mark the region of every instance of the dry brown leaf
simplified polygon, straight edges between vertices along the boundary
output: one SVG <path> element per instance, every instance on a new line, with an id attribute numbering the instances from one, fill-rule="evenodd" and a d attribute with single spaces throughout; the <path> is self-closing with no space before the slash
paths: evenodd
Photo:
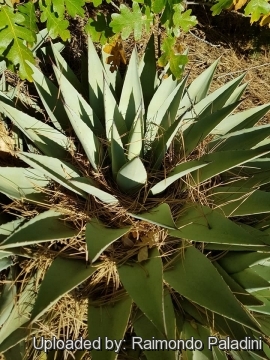
<path id="1" fill-rule="evenodd" d="M 113 72 L 117 70 L 121 64 L 125 64 L 127 63 L 125 53 L 122 42 L 118 39 L 109 44 L 107 44 L 103 47 L 103 51 L 108 54 L 111 55 L 106 59 L 106 63 L 110 65 L 110 71 Z"/>
<path id="2" fill-rule="evenodd" d="M 140 262 L 144 261 L 148 259 L 148 248 L 149 247 L 145 246 L 141 248 L 140 249 L 138 253 L 138 262 Z"/>
<path id="3" fill-rule="evenodd" d="M 246 4 L 247 0 L 233 0 L 235 10 L 239 10 L 240 9 Z"/>
<path id="4" fill-rule="evenodd" d="M 159 240 L 159 236 L 158 232 L 153 231 L 149 231 L 147 234 L 140 236 L 140 239 L 142 243 L 149 246 L 150 248 L 156 244 Z"/>
<path id="5" fill-rule="evenodd" d="M 134 246 L 134 242 L 129 238 L 129 234 L 125 234 L 121 239 L 124 246 L 127 247 L 132 247 Z"/>
<path id="6" fill-rule="evenodd" d="M 261 20 L 260 22 L 260 26 L 263 26 L 268 24 L 269 28 L 270 26 L 270 14 L 266 14 L 268 15 L 264 15 Z"/>

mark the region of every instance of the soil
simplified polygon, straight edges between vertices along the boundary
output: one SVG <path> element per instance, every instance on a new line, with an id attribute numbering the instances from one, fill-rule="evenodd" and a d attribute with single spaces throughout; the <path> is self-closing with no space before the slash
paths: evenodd
<path id="1" fill-rule="evenodd" d="M 243 16 L 240 13 L 225 11 L 218 16 L 213 17 L 209 9 L 197 6 L 193 6 L 192 12 L 197 16 L 198 21 L 198 25 L 187 34 L 183 34 L 182 39 L 184 46 L 189 48 L 189 65 L 185 68 L 193 70 L 190 73 L 191 77 L 196 77 L 205 68 L 218 58 L 221 57 L 213 83 L 213 87 L 217 87 L 237 76 L 246 71 L 244 82 L 250 82 L 244 94 L 244 100 L 239 109 L 241 110 L 260 105 L 270 102 L 270 29 L 267 27 L 261 27 L 257 24 L 250 25 L 250 19 Z M 270 113 L 264 118 L 264 122 L 270 122 Z"/>

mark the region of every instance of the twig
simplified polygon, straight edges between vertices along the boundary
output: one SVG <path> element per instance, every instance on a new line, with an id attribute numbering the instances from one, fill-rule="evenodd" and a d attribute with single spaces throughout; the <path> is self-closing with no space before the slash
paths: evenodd
<path id="1" fill-rule="evenodd" d="M 230 75 L 238 73 L 242 73 L 246 71 L 253 70 L 251 69 L 259 68 L 265 66 L 270 66 L 270 62 L 263 64 L 254 66 L 244 69 L 243 69 L 236 71 L 228 73 L 227 73 L 223 75 L 218 76 L 217 79 L 224 77 L 228 75 Z"/>
<path id="2" fill-rule="evenodd" d="M 118 7 L 113 1 L 109 2 L 119 11 L 120 11 L 120 7 Z"/>
<path id="3" fill-rule="evenodd" d="M 209 42 L 208 41 L 201 38 L 196 35 L 189 30 L 189 33 L 197 39 L 213 47 L 219 47 L 222 45 L 218 44 L 216 45 Z"/>

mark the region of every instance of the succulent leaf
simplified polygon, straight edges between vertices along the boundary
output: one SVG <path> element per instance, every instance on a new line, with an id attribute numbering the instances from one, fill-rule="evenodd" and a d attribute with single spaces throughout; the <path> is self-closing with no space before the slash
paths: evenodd
<path id="1" fill-rule="evenodd" d="M 45 277 L 42 282 L 31 314 L 31 321 L 38 318 L 60 298 L 65 294 L 70 291 L 89 277 L 91 276 L 96 269 L 92 267 L 86 267 L 84 263 L 79 260 L 68 259 L 64 258 L 56 258 L 53 262 L 49 269 L 46 273 Z M 54 292 L 49 290 L 54 287 Z"/>
<path id="2" fill-rule="evenodd" d="M 229 118 L 224 120 L 218 124 L 212 132 L 213 134 L 224 135 L 228 133 L 233 132 L 254 126 L 270 109 L 270 104 L 266 104 L 249 109 L 230 116 Z"/>
<path id="3" fill-rule="evenodd" d="M 128 69 L 126 74 L 125 79 L 123 86 L 119 104 L 119 110 L 123 116 L 125 120 L 128 131 L 131 129 L 133 121 L 140 107 L 142 112 L 144 115 L 144 104 L 141 86 L 138 67 L 138 57 L 136 49 L 134 49 L 131 57 Z"/>
<path id="4" fill-rule="evenodd" d="M 137 214 L 131 214 L 133 217 L 149 222 L 153 224 L 158 225 L 167 229 L 176 229 L 176 226 L 173 220 L 173 219 L 170 208 L 168 204 L 164 203 L 152 209 L 148 212 Z"/>
<path id="5" fill-rule="evenodd" d="M 135 191 L 137 191 L 145 185 L 146 185 L 147 179 L 147 173 L 145 168 L 142 162 L 139 157 L 135 157 L 124 165 L 118 172 L 117 175 L 116 180 L 119 187 L 123 192 L 132 193 Z"/>
<path id="6" fill-rule="evenodd" d="M 17 199 L 23 199 L 25 198 L 31 201 L 40 202 L 45 200 L 44 194 L 41 193 L 39 189 L 48 185 L 48 181 L 40 170 L 12 167 L 0 167 L 0 191 L 9 197 Z"/>
<path id="7" fill-rule="evenodd" d="M 254 234 L 250 234 L 238 225 L 223 216 L 217 211 L 205 206 L 200 206 L 188 205 L 183 208 L 179 217 L 176 222 L 176 227 L 179 229 L 170 231 L 170 235 L 177 237 L 188 239 L 188 240 L 211 243 L 218 243 L 232 245 L 258 245 L 263 247 L 264 243 L 260 237 L 255 237 Z"/>
<path id="8" fill-rule="evenodd" d="M 251 315 L 248 314 L 230 291 L 227 285 L 212 264 L 205 258 L 201 252 L 192 246 L 190 246 L 185 251 L 183 260 L 178 255 L 170 266 L 171 269 L 164 273 L 164 279 L 177 291 L 183 296 L 200 305 L 223 316 L 238 322 L 256 331 L 258 330 L 258 326 L 252 319 Z M 218 301 L 221 293 L 225 301 Z M 180 277 L 181 281 L 177 281 Z"/>
<path id="9" fill-rule="evenodd" d="M 84 192 L 74 186 L 69 180 L 74 180 L 74 178 L 80 177 L 80 174 L 76 168 L 70 164 L 64 161 L 62 161 L 56 158 L 35 154 L 25 153 L 21 152 L 18 156 L 26 163 L 30 166 L 39 171 L 49 178 L 54 180 L 65 187 L 85 197 L 86 195 Z"/>
<path id="10" fill-rule="evenodd" d="M 92 263 L 96 261 L 104 250 L 115 241 L 124 235 L 132 229 L 127 227 L 120 229 L 116 229 L 106 228 L 105 226 L 95 219 L 92 219 L 86 226 L 86 240 L 90 262 Z"/>
<path id="11" fill-rule="evenodd" d="M 215 201 L 217 208 L 227 216 L 238 216 L 254 214 L 267 213 L 270 211 L 268 205 L 270 197 L 269 198 L 269 193 L 264 191 L 246 188 L 236 188 L 232 186 L 224 186 L 222 187 L 218 187 L 214 189 L 211 196 Z"/>
<path id="12" fill-rule="evenodd" d="M 68 118 L 65 114 L 65 112 L 63 104 L 59 97 L 59 92 L 56 86 L 35 66 L 29 63 L 29 65 L 33 72 L 32 76 L 36 88 L 40 98 L 51 120 L 55 127 L 59 130 L 67 130 L 69 126 L 69 122 Z"/>
<path id="13" fill-rule="evenodd" d="M 114 339 L 118 342 L 123 339 L 128 323 L 131 311 L 132 301 L 129 296 L 126 296 L 112 304 L 99 307 L 91 304 L 91 301 L 88 308 L 89 336 L 90 341 L 95 341 L 99 336 L 103 342 L 106 336 L 109 339 Z M 91 352 L 92 354 L 93 360 L 100 360 L 104 359 L 104 355 L 100 350 L 95 350 Z M 113 351 L 108 351 L 105 359 L 111 360 L 115 360 L 118 356 L 117 352 Z"/>
<path id="14" fill-rule="evenodd" d="M 165 178 L 166 179 L 162 180 L 155 185 L 150 189 L 151 194 L 154 195 L 158 194 L 162 192 L 169 186 L 174 182 L 193 171 L 194 171 L 200 168 L 209 165 L 206 163 L 202 163 L 199 161 L 192 161 L 177 165 Z"/>
<path id="15" fill-rule="evenodd" d="M 78 234 L 78 230 L 72 228 L 64 223 L 61 219 L 61 213 L 57 212 L 53 210 L 49 210 L 38 215 L 21 226 L 17 229 L 9 236 L 5 240 L 0 243 L 0 249 L 6 249 L 14 247 L 23 246 L 31 244 L 36 244 L 42 242 L 68 238 L 72 237 Z"/>
<path id="16" fill-rule="evenodd" d="M 102 202 L 110 204 L 115 204 L 118 202 L 117 198 L 112 195 L 109 193 L 98 188 L 96 183 L 92 181 L 91 180 L 91 179 L 83 177 L 79 177 L 71 180 L 69 181 L 73 184 L 78 188 L 79 188 L 86 193 L 96 197 L 102 201 Z"/>
<path id="17" fill-rule="evenodd" d="M 150 252 L 149 259 L 141 264 L 137 263 L 131 265 L 122 265 L 118 267 L 120 279 L 126 291 L 140 309 L 161 333 L 165 335 L 166 334 L 165 325 L 165 321 L 163 305 L 163 287 L 162 262 L 158 250 L 154 248 Z"/>
<path id="18" fill-rule="evenodd" d="M 1 102 L 1 111 L 12 120 L 21 131 L 34 143 L 37 148 L 49 156 L 55 156 L 61 158 L 65 158 L 67 155 L 67 150 L 70 145 L 68 138 L 62 133 L 41 121 L 36 119 L 17 109 Z"/>
<path id="19" fill-rule="evenodd" d="M 72 84 L 73 88 L 77 91 L 81 93 L 84 93 L 83 87 L 74 73 L 61 54 L 58 50 L 56 46 L 57 45 L 52 44 L 52 49 L 56 64 L 61 74 Z"/>

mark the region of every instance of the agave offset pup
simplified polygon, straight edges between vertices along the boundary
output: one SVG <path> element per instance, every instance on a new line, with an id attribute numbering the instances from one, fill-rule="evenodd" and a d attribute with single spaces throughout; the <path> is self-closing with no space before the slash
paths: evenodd
<path id="1" fill-rule="evenodd" d="M 253 126 L 270 110 L 269 104 L 234 113 L 247 84 L 240 85 L 244 75 L 238 76 L 210 94 L 209 89 L 218 61 L 213 64 L 187 86 L 187 77 L 177 81 L 170 76 L 160 79 L 156 73 L 154 43 L 152 37 L 140 62 L 134 49 L 124 81 L 117 72 L 112 74 L 106 62 L 100 60 L 90 39 L 88 46 L 88 89 L 82 85 L 54 46 L 55 65 L 54 69 L 59 88 L 32 64 L 34 82 L 47 114 L 48 122 L 30 116 L 16 107 L 2 92 L 0 106 L 3 120 L 9 119 L 21 132 L 21 146 L 15 154 L 21 161 L 20 166 L 0 167 L 0 191 L 15 202 L 7 208 L 16 210 L 19 218 L 0 226 L 0 263 L 7 279 L 1 287 L 0 310 L 0 348 L 7 360 L 16 358 L 41 359 L 100 359 L 269 359 L 270 313 L 269 289 L 270 271 L 270 196 L 269 192 L 270 172 L 270 125 Z M 31 347 L 31 337 L 47 335 L 52 323 L 51 335 L 63 340 L 87 336 L 90 341 L 101 338 L 103 346 L 101 351 L 53 351 L 40 354 Z M 206 345 L 201 350 L 175 349 L 158 352 L 131 346 L 135 336 L 143 339 L 176 340 L 197 339 Z M 208 336 L 232 340 L 261 340 L 262 348 L 251 350 L 207 348 Z M 119 354 L 104 349 L 105 338 L 125 340 Z M 86 310 L 75 327 L 77 305 Z M 66 316 L 61 315 L 64 298 L 66 302 Z M 18 277 L 18 265 L 25 275 Z"/>

